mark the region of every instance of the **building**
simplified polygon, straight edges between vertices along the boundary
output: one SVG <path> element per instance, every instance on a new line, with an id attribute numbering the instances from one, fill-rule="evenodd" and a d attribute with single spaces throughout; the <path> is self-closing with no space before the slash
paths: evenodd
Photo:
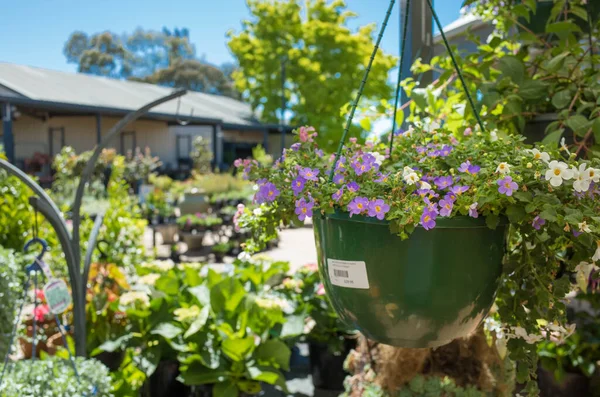
<path id="1" fill-rule="evenodd" d="M 90 75 L 63 72 L 7 63 L 0 63 L 0 101 L 3 122 L 0 126 L 0 141 L 8 158 L 23 169 L 33 156 L 55 156 L 63 146 L 71 146 L 78 152 L 93 149 L 102 138 L 125 114 L 172 92 L 171 88 L 136 82 L 125 81 Z M 215 165 L 226 169 L 235 158 L 250 156 L 252 147 L 261 144 L 273 155 L 279 156 L 282 148 L 280 126 L 260 123 L 249 105 L 231 98 L 196 92 L 190 92 L 181 98 L 158 106 L 145 116 L 128 126 L 109 146 L 124 154 L 137 148 L 149 148 L 153 154 L 159 156 L 167 172 L 189 164 L 189 157 L 194 137 L 202 136 L 209 140 L 215 155 Z M 291 144 L 293 137 L 286 128 L 285 145 Z"/>

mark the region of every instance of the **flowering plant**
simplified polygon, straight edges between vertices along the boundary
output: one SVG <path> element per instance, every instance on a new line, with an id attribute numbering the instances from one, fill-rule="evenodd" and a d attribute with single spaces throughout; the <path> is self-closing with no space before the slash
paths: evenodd
<path id="1" fill-rule="evenodd" d="M 187 232 L 191 232 L 196 231 L 198 232 L 213 228 L 220 226 L 223 222 L 221 218 L 201 213 L 197 213 L 195 214 L 190 214 L 181 216 L 177 219 L 177 223 L 181 230 Z"/>
<path id="2" fill-rule="evenodd" d="M 565 322 L 565 307 L 561 300 L 572 286 L 567 274 L 586 265 L 596 272 L 595 262 L 600 260 L 599 196 L 600 166 L 598 160 L 580 162 L 573 154 L 543 147 L 533 148 L 526 146 L 520 137 L 502 137 L 499 133 L 487 134 L 466 127 L 459 133 L 451 133 L 434 123 L 418 123 L 413 127 L 397 133 L 391 153 L 386 145 L 371 143 L 360 145 L 354 140 L 344 147 L 338 160 L 323 153 L 313 139 L 316 133 L 312 127 L 302 127 L 296 132 L 299 139 L 271 168 L 261 168 L 251 163 L 244 167 L 246 172 L 257 184 L 256 201 L 265 207 L 263 211 L 238 218 L 242 227 L 254 227 L 252 247 L 261 245 L 261 230 L 303 221 L 308 217 L 346 211 L 350 217 L 367 217 L 389 222 L 391 232 L 405 239 L 418 227 L 428 230 L 434 229 L 439 218 L 482 217 L 489 228 L 496 228 L 501 222 L 509 224 L 509 236 L 503 278 L 497 300 L 498 311 L 503 323 L 510 327 L 522 327 L 526 334 L 541 334 L 543 327 L 537 319 L 545 319 L 546 323 Z M 513 338 L 507 343 L 514 359 L 533 368 L 536 362 L 535 349 L 522 338 Z"/>

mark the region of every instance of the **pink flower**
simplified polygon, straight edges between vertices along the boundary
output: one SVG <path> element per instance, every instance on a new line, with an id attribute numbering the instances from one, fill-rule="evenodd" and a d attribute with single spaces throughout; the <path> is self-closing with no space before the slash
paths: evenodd
<path id="1" fill-rule="evenodd" d="M 311 263 L 304 265 L 304 268 L 310 271 L 317 271 L 318 269 L 318 264 L 316 263 Z"/>
<path id="2" fill-rule="evenodd" d="M 349 141 L 353 144 L 355 144 L 357 142 L 357 138 L 356 137 L 353 137 L 349 138 Z"/>
<path id="3" fill-rule="evenodd" d="M 469 126 L 468 128 L 466 128 L 464 132 L 464 136 L 471 136 L 472 134 L 472 130 Z"/>
<path id="4" fill-rule="evenodd" d="M 45 300 L 45 296 L 43 290 L 36 289 L 35 292 L 36 296 L 39 301 L 43 301 Z"/>
<path id="5" fill-rule="evenodd" d="M 318 296 L 322 296 L 325 295 L 325 291 L 324 286 L 322 283 L 320 283 L 317 289 L 316 293 Z"/>
<path id="6" fill-rule="evenodd" d="M 37 322 L 42 322 L 44 321 L 46 316 L 50 313 L 49 307 L 48 306 L 44 304 L 45 305 L 40 305 L 35 308 L 34 311 L 34 317 Z"/>
<path id="7" fill-rule="evenodd" d="M 310 134 L 315 131 L 314 127 L 311 127 L 303 126 L 299 128 L 298 133 L 299 138 L 301 142 L 312 142 L 313 140 L 313 134 Z"/>

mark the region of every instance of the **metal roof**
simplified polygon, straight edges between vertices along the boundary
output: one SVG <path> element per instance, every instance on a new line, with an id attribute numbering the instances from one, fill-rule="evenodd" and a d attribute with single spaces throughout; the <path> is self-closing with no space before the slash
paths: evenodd
<path id="1" fill-rule="evenodd" d="M 482 26 L 486 26 L 486 22 L 479 17 L 475 15 L 471 14 L 467 14 L 460 17 L 454 21 L 447 25 L 442 28 L 447 38 L 450 39 L 467 31 L 468 29 L 473 28 L 475 29 Z M 442 40 L 441 34 L 439 32 L 434 35 L 433 40 L 435 44 L 440 43 Z"/>
<path id="2" fill-rule="evenodd" d="M 24 105 L 77 110 L 102 113 L 122 113 L 137 109 L 148 103 L 172 92 L 172 88 L 145 83 L 127 81 L 76 73 L 70 73 L 27 66 L 0 62 L 0 101 L 8 101 Z M 156 107 L 148 114 L 162 118 L 181 119 L 186 121 L 225 124 L 232 126 L 263 128 L 265 126 L 258 121 L 249 105 L 231 98 L 190 91 L 181 100 L 178 116 L 177 111 L 178 101 L 174 100 Z"/>

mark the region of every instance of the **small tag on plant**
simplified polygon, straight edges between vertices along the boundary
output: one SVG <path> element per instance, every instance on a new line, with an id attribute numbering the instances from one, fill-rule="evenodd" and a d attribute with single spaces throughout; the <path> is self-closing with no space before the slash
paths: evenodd
<path id="1" fill-rule="evenodd" d="M 328 265 L 329 277 L 332 284 L 337 286 L 349 288 L 362 289 L 369 289 L 369 284 L 365 261 L 349 261 L 333 259 L 327 259 Z"/>
<path id="2" fill-rule="evenodd" d="M 72 302 L 72 298 L 68 288 L 64 280 L 58 279 L 51 279 L 44 287 L 44 294 L 48 305 L 50 310 L 54 314 L 60 314 L 67 310 Z"/>

